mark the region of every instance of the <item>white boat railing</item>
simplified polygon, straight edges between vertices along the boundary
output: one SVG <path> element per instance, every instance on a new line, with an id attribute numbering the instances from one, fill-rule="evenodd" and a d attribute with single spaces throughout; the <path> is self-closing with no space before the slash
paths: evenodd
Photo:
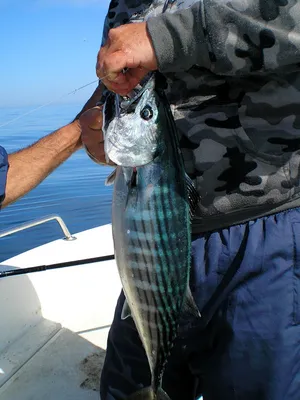
<path id="1" fill-rule="evenodd" d="M 0 238 L 28 229 L 35 227 L 53 220 L 57 221 L 60 227 L 64 234 L 65 235 L 63 239 L 67 241 L 71 241 L 76 240 L 76 237 L 72 235 L 71 234 L 65 223 L 62 218 L 58 215 L 49 215 L 35 220 L 24 223 L 14 227 L 10 228 L 9 229 L 0 231 Z"/>

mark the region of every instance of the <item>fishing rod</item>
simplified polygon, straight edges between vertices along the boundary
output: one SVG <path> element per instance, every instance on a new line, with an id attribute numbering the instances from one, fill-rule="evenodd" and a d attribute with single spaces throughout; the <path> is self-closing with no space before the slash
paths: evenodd
<path id="1" fill-rule="evenodd" d="M 116 257 L 113 255 L 106 255 L 108 256 L 103 256 L 71 261 L 53 264 L 36 266 L 32 267 L 16 269 L 4 271 L 0 272 L 0 279 L 19 275 L 23 275 L 32 273 L 64 268 L 82 265 L 92 264 L 92 263 L 108 261 L 112 260 Z"/>

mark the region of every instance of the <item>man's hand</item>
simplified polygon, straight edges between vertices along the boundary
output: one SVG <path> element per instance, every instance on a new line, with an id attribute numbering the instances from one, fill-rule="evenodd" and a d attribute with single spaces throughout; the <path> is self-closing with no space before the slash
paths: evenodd
<path id="1" fill-rule="evenodd" d="M 87 111 L 80 116 L 79 121 L 81 128 L 81 137 L 82 143 L 87 153 L 92 160 L 99 164 L 116 165 L 110 161 L 107 163 L 104 150 L 104 141 L 102 129 L 103 118 L 102 111 L 103 106 L 97 106 Z"/>
<path id="2" fill-rule="evenodd" d="M 81 128 L 81 137 L 82 143 L 87 153 L 94 162 L 101 164 L 105 164 L 106 162 L 104 150 L 104 141 L 102 129 L 102 124 L 103 120 L 102 113 L 102 107 L 95 107 L 90 109 L 84 113 L 80 116 L 79 121 Z"/>
<path id="3" fill-rule="evenodd" d="M 149 71 L 153 71 L 157 69 L 157 61 L 150 37 L 148 34 L 145 21 L 144 23 L 133 23 L 124 25 L 109 31 L 108 35 L 108 39 L 106 43 L 100 50 L 98 54 L 96 70 L 97 75 L 108 89 L 122 95 L 128 94 L 142 79 Z"/>
<path id="4" fill-rule="evenodd" d="M 94 107 L 101 97 L 103 88 L 101 84 L 95 91 L 73 122 L 43 137 L 35 143 L 23 149 L 8 155 L 9 167 L 7 177 L 5 200 L 2 203 L 2 207 L 9 205 L 23 196 L 39 184 L 55 169 L 73 154 L 77 150 L 82 147 L 81 133 L 85 137 L 89 132 L 91 135 L 90 139 L 87 135 L 86 139 L 91 147 L 91 151 L 95 151 L 95 156 L 105 162 L 102 134 L 102 113 L 97 108 L 93 108 L 85 112 L 89 108 Z"/>

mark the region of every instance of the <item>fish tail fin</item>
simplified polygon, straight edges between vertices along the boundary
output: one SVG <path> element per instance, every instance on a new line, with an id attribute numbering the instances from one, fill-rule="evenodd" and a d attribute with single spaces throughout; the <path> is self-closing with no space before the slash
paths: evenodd
<path id="1" fill-rule="evenodd" d="M 148 387 L 140 390 L 136 392 L 129 396 L 126 400 L 171 400 L 170 398 L 165 391 L 161 388 L 159 388 L 157 394 L 154 392 L 152 387 Z"/>

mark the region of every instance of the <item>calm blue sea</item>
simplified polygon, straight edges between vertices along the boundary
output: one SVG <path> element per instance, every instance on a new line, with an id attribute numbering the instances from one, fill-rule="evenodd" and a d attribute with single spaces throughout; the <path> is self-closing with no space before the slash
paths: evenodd
<path id="1" fill-rule="evenodd" d="M 49 214 L 58 214 L 63 218 L 69 229 L 73 233 L 111 222 L 111 207 L 112 187 L 106 187 L 103 182 L 112 169 L 108 167 L 99 166 L 91 161 L 82 149 L 80 150 L 54 172 L 42 183 L 35 189 L 16 203 L 0 211 L 0 231 Z M 80 105 L 73 104 L 69 105 L 52 105 L 30 114 L 7 126 L 0 128 L 0 143 L 8 152 L 12 152 L 31 144 L 38 139 L 72 120 L 80 109 Z M 0 261 L 1 261 L 49 241 L 58 239 L 62 237 L 62 233 L 56 222 L 47 222 L 49 223 L 0 239 Z M 31 108 L 0 108 L 0 125 L 27 112 Z"/>

